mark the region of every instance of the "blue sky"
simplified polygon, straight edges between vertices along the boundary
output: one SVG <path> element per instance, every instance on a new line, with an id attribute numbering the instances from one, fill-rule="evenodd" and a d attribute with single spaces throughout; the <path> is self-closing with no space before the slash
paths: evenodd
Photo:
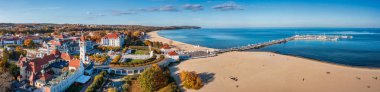
<path id="1" fill-rule="evenodd" d="M 0 0 L 0 22 L 13 23 L 72 23 L 95 24 L 122 24 L 145 25 L 160 26 L 183 25 L 191 25 L 212 28 L 225 28 L 260 27 L 375 27 L 380 28 L 380 0 L 231 0 L 227 1 L 221 0 Z"/>

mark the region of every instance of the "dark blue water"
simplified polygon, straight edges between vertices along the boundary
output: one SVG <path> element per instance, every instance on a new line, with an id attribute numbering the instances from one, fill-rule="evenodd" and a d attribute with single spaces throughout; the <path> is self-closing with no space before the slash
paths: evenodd
<path id="1" fill-rule="evenodd" d="M 371 67 L 380 68 L 380 29 L 368 28 L 253 28 L 251 29 L 190 29 L 182 30 L 160 31 L 159 34 L 164 37 L 191 44 L 214 48 L 222 49 L 251 44 L 284 38 L 292 36 L 296 34 L 316 34 L 337 35 L 341 35 L 343 34 L 355 37 L 351 39 L 340 39 L 337 41 L 301 41 L 303 40 L 292 41 L 284 44 L 280 44 L 269 46 L 259 50 L 266 51 L 276 52 L 284 54 L 299 56 L 314 59 L 321 60 L 327 62 L 341 64 L 351 66 L 367 67 Z"/>

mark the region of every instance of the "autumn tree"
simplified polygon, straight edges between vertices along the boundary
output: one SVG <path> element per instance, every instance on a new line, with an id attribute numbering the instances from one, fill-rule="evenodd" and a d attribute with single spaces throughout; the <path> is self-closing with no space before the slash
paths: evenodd
<path id="1" fill-rule="evenodd" d="M 146 40 L 145 39 L 144 44 L 148 46 L 152 46 L 152 42 L 148 40 Z"/>
<path id="2" fill-rule="evenodd" d="M 32 39 L 27 39 L 24 41 L 24 45 L 28 47 L 34 46 L 34 43 Z"/>
<path id="3" fill-rule="evenodd" d="M 118 63 L 119 59 L 120 61 L 121 55 L 116 55 L 112 61 L 110 62 L 113 63 Z"/>
<path id="4" fill-rule="evenodd" d="M 13 53 L 9 55 L 13 55 L 10 57 L 15 60 L 18 60 L 21 55 L 26 56 L 27 52 L 28 51 L 24 50 L 21 46 L 17 46 L 13 52 L 11 52 Z"/>
<path id="5" fill-rule="evenodd" d="M 132 37 L 140 37 L 141 36 L 141 32 L 139 31 L 135 31 L 132 33 Z"/>
<path id="6" fill-rule="evenodd" d="M 155 64 L 151 67 L 146 69 L 138 78 L 138 80 L 140 84 L 142 89 L 147 92 L 151 92 L 156 91 L 163 87 L 165 87 L 168 83 L 167 75 L 165 75 L 162 69 L 156 64 Z"/>
<path id="7" fill-rule="evenodd" d="M 0 71 L 4 71 L 5 70 L 7 65 L 6 65 L 8 61 L 9 57 L 9 54 L 7 53 L 9 53 L 7 49 L 4 48 L 3 51 L 2 56 L 2 60 L 0 62 Z"/>
<path id="8" fill-rule="evenodd" d="M 182 71 L 181 73 L 180 71 L 179 77 L 180 75 L 180 79 L 182 83 L 182 84 L 185 88 L 192 89 L 196 89 L 196 90 L 200 89 L 203 85 L 202 81 L 199 75 L 195 72 L 194 71 L 190 72 L 186 71 Z"/>
<path id="9" fill-rule="evenodd" d="M 117 92 L 117 89 L 115 87 L 111 87 L 107 89 L 107 92 Z"/>

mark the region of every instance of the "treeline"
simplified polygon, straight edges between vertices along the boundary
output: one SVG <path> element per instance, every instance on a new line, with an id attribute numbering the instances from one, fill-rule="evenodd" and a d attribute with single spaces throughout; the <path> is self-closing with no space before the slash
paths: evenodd
<path id="1" fill-rule="evenodd" d="M 98 31 L 109 30 L 113 31 L 122 30 L 135 30 L 149 32 L 149 31 L 164 30 L 184 29 L 197 29 L 201 27 L 193 26 L 174 26 L 160 27 L 152 26 L 132 25 L 96 25 L 76 24 L 51 24 L 43 23 L 25 24 L 5 23 L 0 23 L 0 33 L 13 33 L 11 34 L 18 33 L 50 33 L 56 31 L 62 32 L 81 31 Z"/>

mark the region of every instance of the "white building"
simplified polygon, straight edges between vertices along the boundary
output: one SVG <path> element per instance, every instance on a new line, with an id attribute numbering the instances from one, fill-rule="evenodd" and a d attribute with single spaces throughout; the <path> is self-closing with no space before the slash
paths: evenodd
<path id="1" fill-rule="evenodd" d="M 71 56 L 67 53 L 61 53 L 58 49 L 54 49 L 50 54 L 46 54 L 41 57 L 35 58 L 23 57 L 21 56 L 19 61 L 20 71 L 20 75 L 18 78 L 19 81 L 28 81 L 31 86 L 37 87 L 39 91 L 46 92 L 63 92 L 71 85 L 75 82 L 79 82 L 81 83 L 86 81 L 90 78 L 89 77 L 84 75 L 84 67 L 83 62 L 85 62 L 86 58 L 85 53 L 86 55 L 86 43 L 84 39 L 84 36 L 82 36 L 81 39 L 79 46 L 80 46 L 80 55 L 79 59 L 76 59 Z M 87 80 L 82 80 L 85 78 Z"/>
<path id="2" fill-rule="evenodd" d="M 100 45 L 107 46 L 109 46 L 122 47 L 124 43 L 124 35 L 117 33 L 111 33 L 109 34 L 108 34 L 104 37 L 101 39 Z"/>

